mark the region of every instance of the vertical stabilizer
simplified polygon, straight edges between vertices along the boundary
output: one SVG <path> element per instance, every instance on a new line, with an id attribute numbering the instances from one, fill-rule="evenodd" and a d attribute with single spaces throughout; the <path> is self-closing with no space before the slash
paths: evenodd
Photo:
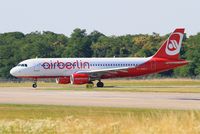
<path id="1" fill-rule="evenodd" d="M 175 59 L 173 60 L 178 59 L 179 59 L 181 46 L 182 46 L 182 42 L 184 35 L 184 28 L 180 28 L 176 29 L 173 33 L 172 32 L 168 39 L 164 42 L 160 48 L 153 57 L 162 58 Z"/>

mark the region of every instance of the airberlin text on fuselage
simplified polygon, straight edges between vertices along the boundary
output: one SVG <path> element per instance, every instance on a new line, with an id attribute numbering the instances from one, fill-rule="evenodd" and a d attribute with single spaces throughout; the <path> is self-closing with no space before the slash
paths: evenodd
<path id="1" fill-rule="evenodd" d="M 47 62 L 43 62 L 41 66 L 45 69 L 69 69 L 67 70 L 74 69 L 89 69 L 90 67 L 90 66 L 89 62 L 85 62 L 80 60 L 76 60 L 72 62 L 66 61 L 68 62 L 63 62 L 58 60 L 54 62 L 53 61 Z"/>

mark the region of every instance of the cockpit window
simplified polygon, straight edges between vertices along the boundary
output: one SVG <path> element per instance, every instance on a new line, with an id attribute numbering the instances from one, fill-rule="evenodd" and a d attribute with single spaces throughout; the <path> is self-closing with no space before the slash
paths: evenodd
<path id="1" fill-rule="evenodd" d="M 29 66 L 26 64 L 19 64 L 16 66 L 27 67 Z"/>

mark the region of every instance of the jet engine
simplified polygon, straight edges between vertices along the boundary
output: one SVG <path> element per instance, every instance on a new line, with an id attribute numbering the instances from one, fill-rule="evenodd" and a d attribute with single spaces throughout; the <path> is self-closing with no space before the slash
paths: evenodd
<path id="1" fill-rule="evenodd" d="M 76 74 L 72 74 L 70 78 L 71 84 L 75 84 L 78 85 L 83 84 L 87 84 L 90 80 L 90 78 L 88 74 L 78 74 L 74 73 Z"/>

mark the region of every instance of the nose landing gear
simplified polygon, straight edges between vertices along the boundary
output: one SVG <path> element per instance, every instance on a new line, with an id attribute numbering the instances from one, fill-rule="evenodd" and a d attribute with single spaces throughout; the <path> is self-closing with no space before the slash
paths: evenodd
<path id="1" fill-rule="evenodd" d="M 34 82 L 32 86 L 33 88 L 37 88 L 37 79 L 34 79 Z"/>
<path id="2" fill-rule="evenodd" d="M 32 87 L 35 88 L 37 88 L 37 83 L 33 83 Z"/>

